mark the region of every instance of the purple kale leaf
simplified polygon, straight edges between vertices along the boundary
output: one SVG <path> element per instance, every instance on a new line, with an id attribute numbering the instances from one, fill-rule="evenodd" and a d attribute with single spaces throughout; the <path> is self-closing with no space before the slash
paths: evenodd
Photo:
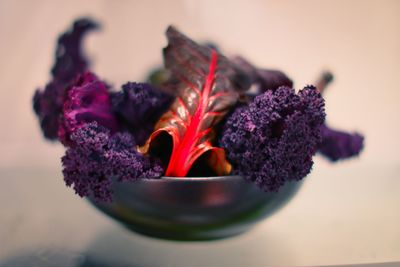
<path id="1" fill-rule="evenodd" d="M 128 82 L 122 86 L 122 90 L 111 95 L 113 109 L 120 122 L 120 124 L 126 127 L 133 135 L 138 144 L 143 144 L 152 132 L 155 124 L 163 113 L 167 110 L 172 102 L 173 97 L 157 89 L 146 83 L 136 83 Z"/>
<path id="2" fill-rule="evenodd" d="M 37 90 L 34 95 L 33 100 L 33 108 L 39 119 L 44 136 L 48 139 L 53 140 L 57 139 L 59 116 L 61 114 L 66 90 L 74 80 L 77 75 L 88 69 L 88 62 L 82 54 L 81 49 L 82 40 L 86 33 L 97 28 L 98 24 L 91 19 L 83 18 L 74 22 L 72 28 L 61 35 L 58 39 L 57 47 L 55 55 L 55 62 L 51 71 L 52 75 L 51 81 L 45 86 L 44 90 Z"/>
<path id="3" fill-rule="evenodd" d="M 322 141 L 318 147 L 318 152 L 332 161 L 336 161 L 342 159 L 344 159 L 359 155 L 363 147 L 364 137 L 358 133 L 349 133 L 337 130 L 332 129 L 325 125 L 321 126 Z"/>
<path id="4" fill-rule="evenodd" d="M 110 130 L 112 134 L 118 130 L 118 126 L 117 121 L 112 112 L 110 97 L 105 83 L 101 81 L 92 73 L 86 73 L 79 76 L 76 81 L 70 89 L 68 89 L 63 108 L 63 115 L 61 116 L 58 135 L 61 142 L 66 145 L 70 144 L 70 134 L 83 125 L 90 122 L 94 121 Z"/>
<path id="5" fill-rule="evenodd" d="M 243 175 L 247 180 L 255 182 L 262 190 L 275 192 L 288 181 L 300 180 L 310 172 L 313 164 L 312 158 L 321 140 L 320 128 L 325 119 L 324 100 L 314 87 L 310 86 L 303 89 L 297 94 L 291 87 L 280 87 L 275 91 L 269 90 L 258 96 L 247 106 L 243 106 L 236 109 L 227 120 L 220 139 L 220 146 L 224 148 L 233 168 L 233 174 Z"/>
<path id="6" fill-rule="evenodd" d="M 281 86 L 293 87 L 293 81 L 287 77 L 286 74 L 278 70 L 264 69 L 258 68 L 253 65 L 248 61 L 242 57 L 238 56 L 233 58 L 233 62 L 246 74 L 243 78 L 248 79 L 253 86 L 252 90 L 247 93 L 251 98 L 268 90 L 275 90 Z"/>
<path id="7" fill-rule="evenodd" d="M 350 158 L 359 154 L 363 148 L 364 144 L 364 138 L 361 134 L 357 133 L 350 133 L 333 129 L 324 124 L 321 127 L 322 142 L 318 145 L 318 152 L 333 162 L 341 159 L 345 159 Z M 332 73 L 328 71 L 324 71 L 321 75 L 319 79 L 316 83 L 317 88 L 319 92 L 323 93 L 330 83 L 333 81 L 334 77 Z"/>
<path id="8" fill-rule="evenodd" d="M 160 177 L 163 172 L 162 167 L 155 161 L 139 153 L 135 150 L 136 144 L 132 136 L 128 133 L 119 133 L 112 135 L 108 129 L 100 125 L 96 121 L 84 125 L 71 134 L 71 140 L 75 145 L 68 148 L 62 159 L 64 179 L 67 185 L 73 187 L 76 193 L 82 197 L 91 197 L 98 201 L 112 201 L 112 184 L 114 180 L 119 181 L 135 181 L 141 178 L 153 178 Z"/>

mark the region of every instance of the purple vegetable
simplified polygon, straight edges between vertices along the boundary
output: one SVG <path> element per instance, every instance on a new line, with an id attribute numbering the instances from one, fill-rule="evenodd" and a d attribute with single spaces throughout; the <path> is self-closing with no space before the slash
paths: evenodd
<path id="1" fill-rule="evenodd" d="M 59 37 L 55 57 L 55 63 L 52 69 L 52 80 L 45 86 L 44 90 L 37 90 L 33 98 L 33 108 L 39 119 L 44 136 L 48 139 L 55 140 L 57 137 L 59 119 L 59 115 L 61 114 L 66 90 L 74 80 L 77 74 L 80 74 L 88 69 L 88 62 L 81 53 L 81 47 L 82 39 L 88 31 L 98 28 L 98 24 L 90 19 L 84 18 L 75 21 L 72 28 Z"/>
<path id="2" fill-rule="evenodd" d="M 260 94 L 268 90 L 275 90 L 281 86 L 293 87 L 293 83 L 283 72 L 276 70 L 266 69 L 262 69 L 258 68 L 253 65 L 248 61 L 242 57 L 238 56 L 233 59 L 233 62 L 247 75 L 243 78 L 249 79 L 251 84 L 255 85 L 254 91 L 247 92 L 251 96 L 255 96 Z"/>
<path id="3" fill-rule="evenodd" d="M 321 139 L 320 128 L 324 121 L 325 116 L 324 105 L 324 100 L 314 87 L 310 86 L 305 88 L 296 94 L 293 88 L 281 87 L 274 91 L 269 90 L 258 96 L 247 106 L 242 106 L 235 110 L 227 120 L 220 139 L 220 146 L 224 148 L 233 168 L 233 174 L 238 174 L 253 182 L 266 191 L 277 191 L 287 181 L 300 180 L 309 173 L 313 164 L 312 158 Z"/>
<path id="4" fill-rule="evenodd" d="M 136 144 L 132 136 L 127 133 L 118 133 L 112 136 L 110 131 L 96 122 L 92 122 L 84 125 L 76 131 L 72 133 L 71 138 L 72 142 L 77 145 L 68 148 L 65 155 L 62 159 L 64 179 L 68 187 L 72 186 L 77 194 L 82 197 L 87 196 L 92 197 L 98 201 L 112 201 L 112 190 L 111 185 L 113 180 L 122 181 L 134 181 L 143 178 L 154 178 L 159 177 L 163 174 L 163 169 L 157 162 L 139 153 L 135 150 Z"/>
<path id="5" fill-rule="evenodd" d="M 83 125 L 90 122 L 94 121 L 110 130 L 112 134 L 118 130 L 118 125 L 115 117 L 112 111 L 110 99 L 106 84 L 98 79 L 93 73 L 86 73 L 79 76 L 73 86 L 68 90 L 63 107 L 63 115 L 61 116 L 59 128 L 59 138 L 62 143 L 66 145 L 70 144 L 70 134 Z"/>
<path id="6" fill-rule="evenodd" d="M 346 159 L 355 156 L 359 155 L 359 154 L 363 148 L 364 142 L 364 137 L 358 133 L 348 133 L 343 131 L 335 130 L 330 128 L 325 124 L 321 126 L 322 141 L 318 147 L 318 152 L 327 158 L 332 161 L 337 161 L 341 159 Z M 333 81 L 334 77 L 332 73 L 328 71 L 322 73 L 319 79 L 316 83 L 319 92 L 323 93 L 328 85 Z"/>
<path id="7" fill-rule="evenodd" d="M 135 139 L 138 144 L 143 144 L 152 132 L 155 124 L 163 113 L 167 110 L 172 102 L 173 97 L 153 87 L 149 84 L 143 83 L 136 83 L 128 82 L 122 86 L 122 91 L 115 93 L 111 95 L 113 109 L 121 123 L 124 126 L 134 135 Z"/>
<path id="8" fill-rule="evenodd" d="M 336 130 L 332 129 L 325 125 L 321 126 L 322 141 L 318 147 L 318 152 L 332 161 L 336 161 L 342 159 L 350 158 L 359 154 L 363 147 L 364 137 L 357 133 L 349 133 Z"/>

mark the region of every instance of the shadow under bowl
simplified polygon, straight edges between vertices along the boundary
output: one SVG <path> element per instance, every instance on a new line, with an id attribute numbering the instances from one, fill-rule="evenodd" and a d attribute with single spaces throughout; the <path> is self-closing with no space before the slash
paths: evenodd
<path id="1" fill-rule="evenodd" d="M 133 231 L 149 236 L 166 239 L 186 241 L 219 239 L 233 236 L 247 231 L 256 223 L 275 212 L 290 200 L 298 190 L 303 182 L 288 182 L 276 193 L 264 192 L 255 185 L 238 176 L 219 176 L 217 177 L 163 177 L 159 179 L 148 179 L 140 180 L 134 183 L 114 183 L 113 187 L 114 193 L 114 200 L 110 203 L 103 203 L 88 199 L 92 204 L 106 214 L 115 219 Z"/>

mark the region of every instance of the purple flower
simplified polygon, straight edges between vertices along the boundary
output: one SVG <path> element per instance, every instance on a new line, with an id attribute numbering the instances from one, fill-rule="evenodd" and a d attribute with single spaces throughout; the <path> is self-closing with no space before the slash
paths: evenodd
<path id="1" fill-rule="evenodd" d="M 318 152 L 332 161 L 336 161 L 342 159 L 350 158 L 359 154 L 363 147 L 364 137 L 357 133 L 349 133 L 332 129 L 325 125 L 321 126 L 322 141 L 318 147 Z"/>
<path id="2" fill-rule="evenodd" d="M 172 102 L 173 97 L 161 91 L 154 88 L 149 84 L 143 83 L 136 83 L 128 82 L 122 86 L 122 91 L 112 94 L 111 98 L 112 100 L 113 109 L 119 119 L 121 124 L 125 126 L 134 136 L 138 144 L 143 144 L 151 133 L 153 131 L 154 125 L 160 117 L 168 108 Z"/>
<path id="3" fill-rule="evenodd" d="M 44 90 L 37 90 L 33 98 L 33 108 L 39 119 L 42 130 L 45 137 L 51 140 L 55 140 L 57 137 L 59 119 L 59 115 L 61 114 L 66 90 L 74 80 L 77 74 L 84 72 L 88 69 L 88 62 L 81 53 L 81 45 L 83 38 L 88 31 L 98 28 L 98 24 L 90 19 L 84 18 L 75 21 L 71 29 L 61 35 L 58 39 L 57 49 L 55 55 L 55 62 L 51 72 L 52 76 L 52 80 L 45 86 Z"/>
<path id="4" fill-rule="evenodd" d="M 266 191 L 277 191 L 287 181 L 300 180 L 309 173 L 313 164 L 312 158 L 321 139 L 320 128 L 324 121 L 325 116 L 324 107 L 324 100 L 314 87 L 310 86 L 305 88 L 296 94 L 294 90 L 288 87 L 281 87 L 274 91 L 270 90 L 256 97 L 249 105 L 237 108 L 227 120 L 220 139 L 220 146 L 224 148 L 227 156 L 233 167 L 233 174 L 238 174 L 253 182 Z"/>
<path id="5" fill-rule="evenodd" d="M 160 177 L 163 172 L 162 167 L 155 161 L 139 153 L 135 150 L 136 144 L 132 136 L 127 133 L 118 133 L 112 136 L 109 130 L 95 122 L 91 122 L 83 126 L 72 133 L 71 138 L 72 142 L 77 145 L 68 148 L 62 159 L 64 179 L 68 187 L 72 186 L 77 194 L 82 197 L 86 196 L 91 197 L 99 201 L 112 201 L 112 189 L 111 185 L 114 180 L 121 181 L 134 181 L 143 178 L 153 178 Z"/>
<path id="6" fill-rule="evenodd" d="M 113 113 L 112 112 L 110 99 L 106 84 L 98 79 L 93 73 L 86 73 L 79 76 L 73 86 L 68 90 L 63 107 L 63 114 L 61 117 L 59 127 L 59 138 L 62 143 L 66 145 L 70 144 L 70 134 L 83 125 L 90 122 L 94 121 L 110 130 L 113 134 L 118 129 L 118 125 Z"/>

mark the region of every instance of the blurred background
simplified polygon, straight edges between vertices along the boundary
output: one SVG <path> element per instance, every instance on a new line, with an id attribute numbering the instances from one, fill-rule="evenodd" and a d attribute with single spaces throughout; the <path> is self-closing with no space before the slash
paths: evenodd
<path id="1" fill-rule="evenodd" d="M 265 266 L 265 252 L 272 263 L 295 266 L 400 261 L 400 159 L 399 155 L 400 143 L 400 1 L 359 0 L 293 1 L 238 0 L 222 1 L 203 0 L 159 1 L 102 1 L 0 0 L 0 211 L 0 267 L 2 261 L 23 252 L 56 247 L 80 257 L 90 250 L 97 255 L 113 249 L 107 246 L 99 248 L 97 240 L 112 244 L 121 251 L 130 246 L 141 252 L 138 266 L 190 266 L 206 266 Z M 102 22 L 102 30 L 91 34 L 85 43 L 85 49 L 92 61 L 94 72 L 117 88 L 126 81 L 142 81 L 150 69 L 162 63 L 161 50 L 167 43 L 163 32 L 170 23 L 196 40 L 213 41 L 228 55 L 240 54 L 261 67 L 281 69 L 293 79 L 297 88 L 314 83 L 322 70 L 332 70 L 335 80 L 325 93 L 328 124 L 335 128 L 359 131 L 366 136 L 365 149 L 359 158 L 333 165 L 318 156 L 313 172 L 307 179 L 304 187 L 294 201 L 282 211 L 245 236 L 209 244 L 196 244 L 186 245 L 144 239 L 121 229 L 108 219 L 98 213 L 66 187 L 62 181 L 60 158 L 65 150 L 60 144 L 44 141 L 30 101 L 36 88 L 43 87 L 49 79 L 57 35 L 69 27 L 74 19 L 81 16 L 90 16 Z M 110 253 L 126 264 L 135 262 L 127 249 L 124 254 Z M 145 259 L 146 250 L 156 248 L 152 259 Z M 177 257 L 176 250 L 182 251 L 187 256 Z M 226 258 L 226 264 L 217 264 L 221 258 Z"/>

